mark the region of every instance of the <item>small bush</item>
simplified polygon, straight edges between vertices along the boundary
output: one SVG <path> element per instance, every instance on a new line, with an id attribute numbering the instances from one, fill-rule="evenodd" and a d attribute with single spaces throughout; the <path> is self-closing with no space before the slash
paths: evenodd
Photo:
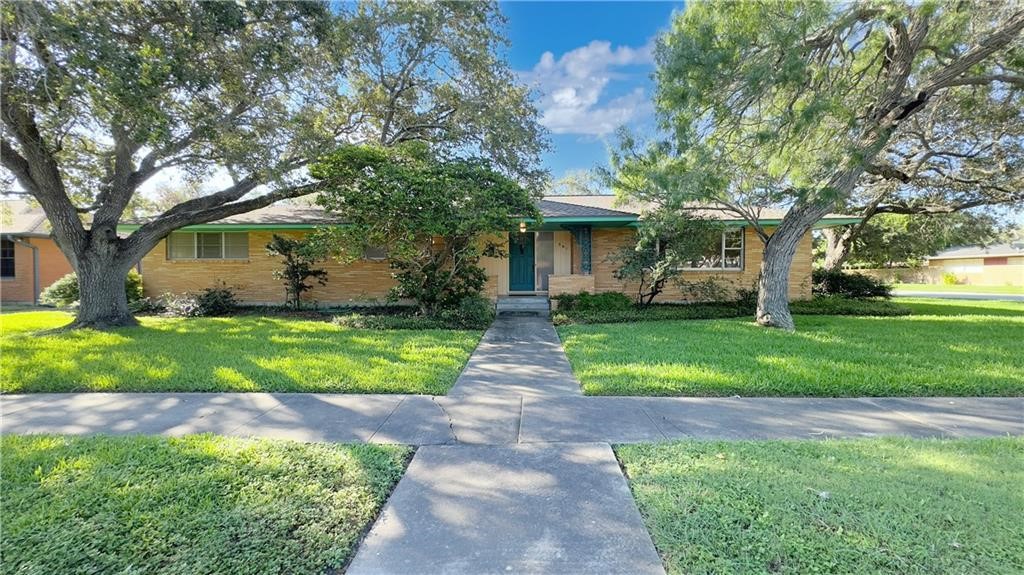
<path id="1" fill-rule="evenodd" d="M 60 278 L 40 293 L 40 301 L 45 304 L 64 307 L 70 306 L 80 299 L 79 284 L 75 273 L 70 273 Z M 134 269 L 127 274 L 125 281 L 125 288 L 127 299 L 129 303 L 135 302 L 143 297 L 142 276 Z"/>
<path id="2" fill-rule="evenodd" d="M 554 297 L 558 302 L 558 311 L 604 311 L 629 310 L 634 308 L 633 300 L 621 292 L 610 292 L 595 294 L 587 292 L 581 292 L 576 294 L 564 294 Z"/>
<path id="3" fill-rule="evenodd" d="M 840 296 L 850 298 L 872 298 L 876 297 L 887 298 L 891 297 L 891 286 L 879 280 L 865 275 L 834 270 L 820 269 L 814 269 L 812 276 L 812 291 L 814 295 L 831 296 Z"/>
<path id="4" fill-rule="evenodd" d="M 233 290 L 221 281 L 220 285 L 206 288 L 195 297 L 203 316 L 216 316 L 229 314 L 237 308 L 238 304 L 237 298 Z"/>
<path id="5" fill-rule="evenodd" d="M 166 315 L 177 317 L 197 317 L 228 315 L 237 308 L 238 304 L 234 291 L 222 282 L 219 286 L 205 288 L 202 292 L 196 293 L 191 292 L 180 294 L 166 293 L 160 299 L 165 309 Z"/>
<path id="6" fill-rule="evenodd" d="M 961 282 L 957 275 L 951 272 L 945 272 L 942 276 L 942 281 L 944 285 L 957 285 Z"/>
<path id="7" fill-rule="evenodd" d="M 493 321 L 495 317 L 495 305 L 488 299 L 479 295 L 471 295 L 463 298 L 456 308 L 444 309 L 437 313 L 437 318 L 449 328 L 458 329 L 486 329 Z"/>

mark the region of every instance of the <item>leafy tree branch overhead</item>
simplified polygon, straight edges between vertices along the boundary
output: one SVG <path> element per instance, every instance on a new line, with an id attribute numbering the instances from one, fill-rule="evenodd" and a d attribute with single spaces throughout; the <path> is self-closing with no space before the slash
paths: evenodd
<path id="1" fill-rule="evenodd" d="M 895 142 L 910 142 L 913 128 L 923 114 L 949 115 L 963 89 L 988 90 L 1001 100 L 1021 85 L 1023 10 L 1017 2 L 836 3 L 811 1 L 710 3 L 697 1 L 689 4 L 658 43 L 656 107 L 669 139 L 645 146 L 629 140 L 612 158 L 616 187 L 621 195 L 676 207 L 692 201 L 715 202 L 753 222 L 758 206 L 779 205 L 789 208 L 781 223 L 768 233 L 755 225 L 766 244 L 759 282 L 757 321 L 766 327 L 794 328 L 788 308 L 787 280 L 797 245 L 814 224 L 833 209 L 848 205 L 866 175 L 891 175 L 898 166 L 883 167 L 888 154 L 905 150 Z"/>
<path id="2" fill-rule="evenodd" d="M 538 186 L 544 175 L 537 167 L 546 142 L 525 89 L 517 85 L 499 51 L 503 41 L 500 16 L 494 3 L 403 3 L 365 2 L 335 6 L 322 2 L 199 3 L 155 1 L 125 3 L 17 2 L 2 6 L 2 166 L 45 210 L 58 244 L 77 272 L 83 297 L 75 326 L 107 327 L 134 323 L 118 285 L 135 262 L 175 228 L 212 221 L 317 191 L 322 186 L 306 177 L 306 165 L 337 146 L 368 141 L 385 145 L 411 140 L 428 140 L 452 154 L 473 153 L 490 159 L 497 170 L 529 186 Z M 232 183 L 219 191 L 181 201 L 161 212 L 127 237 L 117 238 L 117 225 L 145 183 L 169 169 L 199 183 L 218 173 L 229 173 Z"/>
<path id="3" fill-rule="evenodd" d="M 340 253 L 343 259 L 359 258 L 366 247 L 385 248 L 397 282 L 393 297 L 413 299 L 424 314 L 434 314 L 443 309 L 457 307 L 464 298 L 480 294 L 487 280 L 486 271 L 478 264 L 483 256 L 504 257 L 504 239 L 494 236 L 495 232 L 515 228 L 519 218 L 539 220 L 540 216 L 530 191 L 496 170 L 490 161 L 482 158 L 445 159 L 423 142 L 406 142 L 392 147 L 372 146 L 348 146 L 328 155 L 311 167 L 311 174 L 325 182 L 324 190 L 317 198 L 318 203 L 348 223 L 345 227 L 321 229 L 316 236 L 326 252 Z"/>

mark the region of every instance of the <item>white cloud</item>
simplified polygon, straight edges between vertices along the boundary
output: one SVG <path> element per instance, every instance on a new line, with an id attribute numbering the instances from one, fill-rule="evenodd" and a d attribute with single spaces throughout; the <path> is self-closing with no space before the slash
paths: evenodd
<path id="1" fill-rule="evenodd" d="M 648 67 L 653 64 L 652 43 L 639 47 L 619 46 L 613 49 L 609 41 L 592 41 L 557 58 L 550 52 L 545 52 L 533 69 L 523 74 L 523 78 L 541 93 L 538 104 L 542 114 L 541 123 L 553 132 L 559 134 L 607 135 L 621 125 L 649 113 L 652 107 L 644 88 L 638 86 L 624 95 L 609 99 L 604 95 L 611 82 L 626 80 L 648 72 L 622 70 L 627 68 Z"/>

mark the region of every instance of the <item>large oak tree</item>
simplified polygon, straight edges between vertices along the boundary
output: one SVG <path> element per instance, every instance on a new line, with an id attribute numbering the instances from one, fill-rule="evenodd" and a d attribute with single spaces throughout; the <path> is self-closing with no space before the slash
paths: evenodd
<path id="1" fill-rule="evenodd" d="M 942 114 L 949 100 L 943 96 L 956 87 L 996 85 L 1003 89 L 1021 84 L 1021 31 L 1024 27 L 1024 10 L 1016 2 L 904 2 L 751 1 L 728 3 L 693 2 L 674 20 L 671 30 L 661 38 L 657 51 L 657 110 L 671 139 L 624 163 L 661 172 L 657 185 L 633 185 L 649 198 L 679 204 L 686 200 L 713 201 L 755 220 L 757 204 L 766 202 L 787 207 L 787 214 L 765 240 L 764 259 L 760 269 L 757 320 L 761 325 L 792 329 L 794 324 L 788 309 L 788 276 L 799 240 L 827 213 L 846 202 L 889 145 L 920 114 L 931 111 Z M 637 169 L 625 170 L 626 182 L 635 184 Z"/>
<path id="2" fill-rule="evenodd" d="M 536 168 L 544 140 L 527 95 L 500 57 L 502 19 L 494 3 L 406 3 L 364 2 L 329 6 L 326 2 L 202 2 L 140 0 L 131 2 L 7 2 L 0 8 L 2 149 L 2 165 L 43 208 L 52 225 L 54 237 L 78 275 L 82 296 L 75 326 L 107 327 L 134 323 L 121 288 L 126 272 L 172 230 L 260 208 L 279 200 L 314 193 L 321 184 L 308 179 L 305 166 L 339 145 L 367 142 L 389 145 L 406 140 L 427 140 L 454 152 L 474 151 L 517 180 L 536 184 L 544 174 Z M 231 184 L 164 209 L 128 236 L 118 237 L 117 227 L 134 198 L 158 173 L 194 182 L 229 176 Z"/>

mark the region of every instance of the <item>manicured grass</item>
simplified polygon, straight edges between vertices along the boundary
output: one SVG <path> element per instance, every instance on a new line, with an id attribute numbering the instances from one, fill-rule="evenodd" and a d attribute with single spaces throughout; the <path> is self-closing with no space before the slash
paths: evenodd
<path id="1" fill-rule="evenodd" d="M 996 294 L 1009 294 L 1024 295 L 1024 287 L 1016 286 L 984 286 L 966 285 L 926 284 L 911 284 L 897 283 L 893 285 L 893 289 L 903 291 L 913 291 L 943 293 L 973 293 Z"/>
<path id="2" fill-rule="evenodd" d="M 3 528 L 0 550 L 5 573 L 324 574 L 345 564 L 403 472 L 411 450 L 394 446 L 309 444 L 281 441 L 232 439 L 208 434 L 177 439 L 141 436 L 125 437 L 7 436 L 0 437 L 3 503 L 0 512 Z"/>
<path id="3" fill-rule="evenodd" d="M 621 324 L 559 326 L 569 360 L 587 395 L 796 396 L 1024 396 L 1024 354 L 1020 353 L 1024 334 L 1024 303 L 907 299 L 900 302 L 913 310 L 914 315 L 898 317 L 795 316 L 798 331 L 791 333 L 761 328 L 746 319 L 699 321 L 664 321 Z"/>
<path id="4" fill-rule="evenodd" d="M 670 574 L 764 573 L 913 574 L 1022 573 L 1024 564 L 1024 438 L 955 441 L 891 439 L 829 441 L 697 442 L 620 446 L 615 448 L 647 526 Z"/>
<path id="5" fill-rule="evenodd" d="M 106 332 L 84 330 L 56 335 L 36 336 L 32 332 L 69 323 L 70 315 L 60 312 L 29 312 L 0 315 L 0 389 L 4 392 L 132 391 L 247 391 L 444 394 L 452 385 L 481 336 L 480 331 L 430 330 L 363 330 L 338 327 L 327 322 L 275 317 L 245 316 L 189 319 L 141 318 L 142 326 Z"/>

